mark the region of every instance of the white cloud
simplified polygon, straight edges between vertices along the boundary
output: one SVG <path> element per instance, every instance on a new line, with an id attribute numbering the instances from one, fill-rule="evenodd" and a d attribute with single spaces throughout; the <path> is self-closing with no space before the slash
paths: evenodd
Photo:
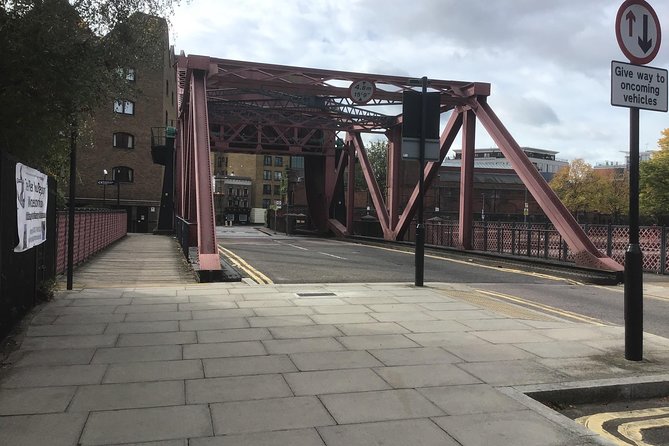
<path id="1" fill-rule="evenodd" d="M 238 0 L 234 2 L 215 0 L 193 0 L 177 9 L 173 22 L 176 49 L 191 54 L 201 54 L 222 58 L 330 69 L 419 77 L 425 75 L 432 78 L 487 82 L 492 84 L 490 103 L 519 144 L 561 151 L 560 158 L 582 157 L 591 162 L 620 159 L 628 144 L 628 110 L 610 106 L 610 61 L 625 59 L 616 43 L 614 28 L 615 15 L 621 1 L 599 0 L 416 0 L 409 2 L 402 0 Z M 641 112 L 641 147 L 655 148 L 661 129 L 669 127 L 669 119 L 665 113 Z M 669 63 L 669 44 L 665 44 L 651 66 L 666 67 Z M 660 18 L 669 17 L 669 3 L 650 0 Z M 477 135 L 477 146 L 490 146 L 493 142 L 480 130 Z"/>

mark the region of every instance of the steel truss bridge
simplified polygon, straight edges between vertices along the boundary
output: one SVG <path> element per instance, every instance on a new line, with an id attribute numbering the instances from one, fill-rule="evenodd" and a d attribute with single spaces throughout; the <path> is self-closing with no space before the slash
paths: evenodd
<path id="1" fill-rule="evenodd" d="M 175 215 L 188 229 L 191 246 L 197 243 L 197 254 L 201 271 L 218 271 L 221 267 L 216 242 L 210 159 L 210 151 L 305 156 L 305 185 L 310 215 L 316 227 L 323 231 L 330 230 L 340 235 L 353 234 L 353 205 L 346 206 L 346 217 L 343 223 L 332 217 L 336 194 L 348 183 L 346 203 L 354 203 L 355 161 L 359 163 L 386 240 L 399 240 L 407 230 L 416 211 L 419 192 L 418 181 L 406 202 L 401 202 L 400 188 L 401 138 L 402 118 L 401 109 L 403 91 L 416 88 L 406 77 L 327 70 L 219 59 L 206 56 L 182 55 L 177 60 L 178 92 L 178 111 L 175 174 Z M 423 173 L 425 189 L 429 187 L 456 137 L 461 131 L 462 149 L 459 207 L 459 239 L 462 250 L 472 250 L 473 190 L 475 131 L 477 119 L 490 135 L 537 202 L 574 253 L 577 265 L 622 272 L 622 267 L 597 249 L 521 149 L 487 102 L 490 91 L 490 83 L 430 80 L 429 91 L 440 93 L 440 112 L 449 116 L 440 138 L 440 160 L 426 163 Z M 387 181 L 388 187 L 387 200 L 382 194 L 367 156 L 362 137 L 365 132 L 385 135 L 389 143 Z M 362 105 L 352 101 L 349 86 L 359 81 L 368 81 L 376 86 L 371 99 Z M 337 136 L 345 134 L 343 147 L 336 147 Z"/>

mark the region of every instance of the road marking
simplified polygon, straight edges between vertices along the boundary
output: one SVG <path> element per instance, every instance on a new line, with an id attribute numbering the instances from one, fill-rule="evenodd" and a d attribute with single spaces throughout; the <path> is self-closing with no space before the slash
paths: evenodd
<path id="1" fill-rule="evenodd" d="M 661 296 L 657 296 L 649 293 L 648 291 L 644 290 L 643 293 L 643 297 L 646 298 L 665 302 L 669 302 L 669 298 Z M 608 286 L 596 285 L 590 285 L 593 287 L 614 292 L 620 293 L 624 293 L 624 288 L 620 289 L 619 287 Z"/>
<path id="2" fill-rule="evenodd" d="M 629 446 L 631 441 L 635 446 L 652 446 L 642 441 L 641 430 L 646 428 L 668 426 L 667 417 L 669 417 L 669 407 L 659 407 L 632 411 L 610 412 L 601 413 L 585 416 L 575 419 L 575 421 L 601 436 L 606 438 L 618 445 L 623 446 Z M 625 441 L 610 433 L 604 428 L 604 424 L 611 421 L 619 419 L 633 419 L 646 418 L 649 417 L 655 417 L 655 419 L 624 423 L 618 427 L 618 432 L 630 441 Z M 655 421 L 658 423 L 650 424 Z"/>
<path id="3" fill-rule="evenodd" d="M 256 269 L 236 254 L 220 245 L 218 245 L 219 252 L 229 258 L 233 264 L 243 270 L 247 274 L 255 281 L 259 284 L 273 284 L 272 280 L 261 272 Z"/>
<path id="4" fill-rule="evenodd" d="M 618 428 L 618 432 L 626 438 L 636 443 L 637 446 L 653 446 L 643 441 L 643 435 L 641 431 L 645 429 L 649 429 L 661 427 L 669 427 L 669 417 L 660 417 L 662 418 L 651 419 L 640 421 L 621 424 Z"/>
<path id="5" fill-rule="evenodd" d="M 607 325 L 598 319 L 579 314 L 547 305 L 534 302 L 515 296 L 502 293 L 478 289 L 476 291 L 480 293 L 494 297 L 511 301 L 523 305 L 537 308 L 543 311 L 553 313 L 566 318 L 599 326 L 604 326 Z"/>
<path id="6" fill-rule="evenodd" d="M 429 254 L 425 254 L 425 257 L 461 264 L 473 266 L 481 268 L 504 272 L 529 276 L 546 279 L 549 280 L 565 282 L 576 285 L 584 285 L 584 283 L 561 277 L 540 273 L 526 271 L 510 268 L 484 265 L 468 261 L 453 259 Z M 371 245 L 363 245 L 373 248 L 411 255 L 415 254 L 412 252 L 390 248 Z M 344 242 L 354 245 L 361 245 L 351 242 Z"/>
<path id="7" fill-rule="evenodd" d="M 309 249 L 296 245 L 292 244 L 286 244 L 284 245 L 290 246 L 297 249 L 307 251 L 309 251 Z"/>
<path id="8" fill-rule="evenodd" d="M 317 252 L 320 254 L 331 257 L 343 260 L 347 260 L 346 258 L 342 257 L 327 253 L 321 252 Z"/>

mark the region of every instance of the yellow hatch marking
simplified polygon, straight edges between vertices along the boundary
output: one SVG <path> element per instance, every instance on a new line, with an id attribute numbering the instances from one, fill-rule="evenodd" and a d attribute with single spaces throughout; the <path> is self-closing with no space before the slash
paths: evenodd
<path id="1" fill-rule="evenodd" d="M 225 248 L 218 244 L 219 252 L 227 257 L 232 261 L 234 265 L 238 267 L 248 274 L 251 278 L 259 284 L 273 284 L 272 280 L 233 252 Z"/>
<path id="2" fill-rule="evenodd" d="M 663 407 L 661 408 L 652 408 L 632 411 L 608 412 L 585 416 L 576 419 L 575 421 L 583 425 L 592 431 L 610 440 L 618 445 L 627 446 L 634 444 L 637 446 L 651 446 L 641 440 L 641 430 L 647 428 L 665 426 L 669 425 L 666 418 L 669 417 L 669 407 Z M 618 419 L 651 417 L 652 416 L 659 417 L 659 419 L 638 421 L 621 424 L 617 430 L 633 443 L 624 441 L 605 430 L 603 426 L 607 422 Z"/>

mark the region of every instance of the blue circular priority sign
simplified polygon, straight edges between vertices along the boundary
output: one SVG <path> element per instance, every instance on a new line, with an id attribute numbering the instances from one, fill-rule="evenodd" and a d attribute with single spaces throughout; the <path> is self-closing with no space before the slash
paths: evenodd
<path id="1" fill-rule="evenodd" d="M 626 0 L 620 7 L 617 14 L 615 24 L 617 41 L 622 51 L 629 60 L 634 64 L 643 65 L 652 61 L 656 56 L 659 50 L 661 42 L 661 34 L 660 23 L 657 15 L 651 6 L 644 0 Z"/>

